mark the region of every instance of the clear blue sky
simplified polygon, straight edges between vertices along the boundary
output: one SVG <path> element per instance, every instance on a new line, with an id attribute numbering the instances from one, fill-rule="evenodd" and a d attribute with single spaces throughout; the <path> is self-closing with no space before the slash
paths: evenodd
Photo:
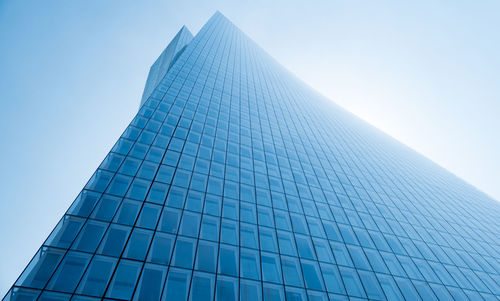
<path id="1" fill-rule="evenodd" d="M 430 158 L 500 201 L 500 33 L 500 1 L 423 0 L 419 1 L 326 1 L 313 3 L 306 1 L 100 1 L 0 1 L 0 242 L 0 293 L 1 297 L 25 266 L 130 121 L 137 110 L 149 67 L 176 32 L 185 24 L 195 34 L 217 9 L 224 14 L 287 68 L 332 100 Z"/>

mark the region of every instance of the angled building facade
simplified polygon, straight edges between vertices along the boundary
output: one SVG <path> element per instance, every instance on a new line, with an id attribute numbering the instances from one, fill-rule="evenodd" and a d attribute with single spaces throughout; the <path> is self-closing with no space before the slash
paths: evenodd
<path id="1" fill-rule="evenodd" d="M 5 300 L 365 300 L 498 300 L 500 296 L 500 204 L 442 168 L 342 109 L 307 86 L 277 63 L 221 14 L 217 12 L 194 38 L 184 27 L 152 67 L 139 111 L 62 219 L 7 294 Z"/>

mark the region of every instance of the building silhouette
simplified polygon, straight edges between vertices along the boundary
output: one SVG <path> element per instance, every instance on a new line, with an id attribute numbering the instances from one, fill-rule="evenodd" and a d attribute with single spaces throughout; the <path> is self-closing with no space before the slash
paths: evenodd
<path id="1" fill-rule="evenodd" d="M 439 166 L 339 107 L 313 90 L 283 68 L 220 13 L 216 13 L 194 38 L 184 26 L 151 68 L 138 113 L 8 293 L 5 300 L 245 300 L 498 300 L 500 296 L 500 204 Z"/>

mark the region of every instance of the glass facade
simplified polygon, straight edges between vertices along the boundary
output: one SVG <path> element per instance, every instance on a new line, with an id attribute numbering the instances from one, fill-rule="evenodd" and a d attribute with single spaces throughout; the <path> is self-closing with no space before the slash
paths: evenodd
<path id="1" fill-rule="evenodd" d="M 440 167 L 342 109 L 304 84 L 277 63 L 221 14 L 217 12 L 194 38 L 187 32 L 183 44 L 156 73 L 152 91 L 145 99 L 137 114 L 54 230 L 7 294 L 5 300 L 347 300 L 499 300 L 500 293 L 500 204 Z"/>

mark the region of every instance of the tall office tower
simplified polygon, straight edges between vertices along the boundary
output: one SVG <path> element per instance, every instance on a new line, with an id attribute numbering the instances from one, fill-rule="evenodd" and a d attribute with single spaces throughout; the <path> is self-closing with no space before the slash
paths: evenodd
<path id="1" fill-rule="evenodd" d="M 405 300 L 498 300 L 500 296 L 500 204 L 440 167 L 342 109 L 307 86 L 283 68 L 223 16 L 217 12 L 194 38 L 183 28 L 152 69 L 145 92 L 145 100 L 138 113 L 7 295 L 5 300 L 187 300 Z"/>

